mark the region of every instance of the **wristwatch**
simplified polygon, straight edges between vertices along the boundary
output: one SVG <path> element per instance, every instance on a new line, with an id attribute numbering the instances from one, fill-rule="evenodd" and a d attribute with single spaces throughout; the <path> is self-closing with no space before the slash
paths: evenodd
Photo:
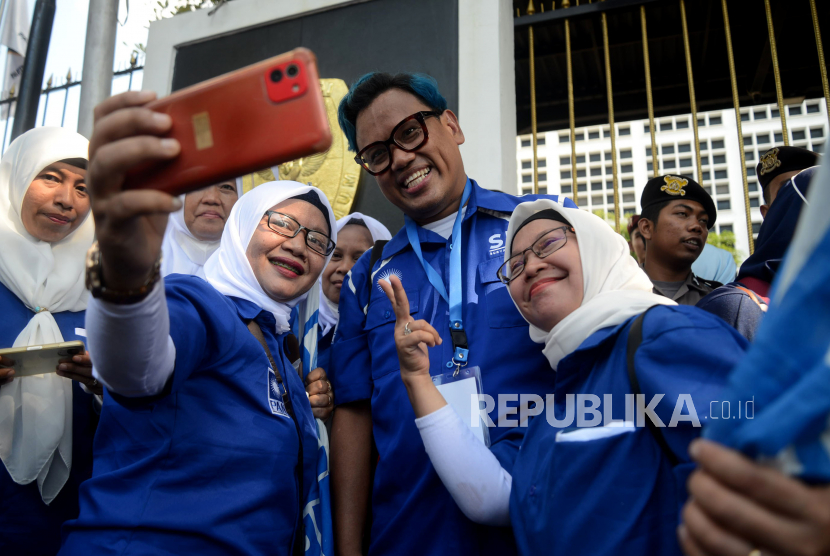
<path id="1" fill-rule="evenodd" d="M 153 266 L 150 275 L 143 285 L 137 288 L 128 290 L 116 290 L 109 288 L 103 283 L 101 255 L 98 242 L 96 240 L 86 254 L 86 266 L 85 285 L 93 297 L 115 304 L 131 304 L 139 302 L 149 294 L 155 284 L 160 279 L 161 263 L 161 253 Z"/>

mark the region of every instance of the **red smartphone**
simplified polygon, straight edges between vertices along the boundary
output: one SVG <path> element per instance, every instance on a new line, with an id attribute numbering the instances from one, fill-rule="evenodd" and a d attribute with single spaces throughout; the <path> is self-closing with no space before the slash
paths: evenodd
<path id="1" fill-rule="evenodd" d="M 332 141 L 314 55 L 309 49 L 298 48 L 289 52 L 181 90 L 147 105 L 152 110 L 170 115 L 173 121 L 172 128 L 165 136 L 177 139 L 181 145 L 181 153 L 174 159 L 133 169 L 127 176 L 124 189 L 155 189 L 178 195 L 279 164 L 325 151 L 330 147 Z"/>

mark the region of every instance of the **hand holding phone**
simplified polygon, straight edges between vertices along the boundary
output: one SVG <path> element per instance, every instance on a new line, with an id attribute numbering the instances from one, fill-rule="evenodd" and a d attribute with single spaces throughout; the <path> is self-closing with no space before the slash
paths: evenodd
<path id="1" fill-rule="evenodd" d="M 80 340 L 60 343 L 0 349 L 0 364 L 11 367 L 14 371 L 14 377 L 24 377 L 56 372 L 60 360 L 84 354 L 85 346 Z"/>
<path id="2" fill-rule="evenodd" d="M 87 181 L 102 259 L 104 277 L 108 286 L 117 290 L 130 290 L 140 287 L 147 279 L 159 255 L 169 213 L 179 209 L 182 203 L 170 194 L 153 190 L 124 191 L 123 186 L 129 169 L 173 158 L 180 152 L 180 145 L 175 139 L 160 137 L 172 127 L 171 117 L 146 109 L 146 104 L 156 98 L 153 92 L 127 92 L 107 99 L 95 108 L 95 123 L 89 149 L 90 159 Z"/>
<path id="3" fill-rule="evenodd" d="M 12 368 L 15 362 L 11 359 L 3 356 L 0 356 L 0 385 L 8 383 L 12 381 L 14 376 L 14 369 Z"/>
<path id="4" fill-rule="evenodd" d="M 83 353 L 74 355 L 70 358 L 64 358 L 59 360 L 57 370 L 59 376 L 73 380 L 82 384 L 90 391 L 95 394 L 99 395 L 103 395 L 103 387 L 99 381 L 92 376 L 92 363 L 88 352 Z"/>
<path id="5" fill-rule="evenodd" d="M 180 201 L 173 196 L 283 162 L 323 151 L 330 146 L 331 136 L 313 54 L 304 48 L 296 50 L 186 89 L 156 102 L 153 92 L 130 92 L 112 97 L 95 108 L 95 125 L 90 144 L 90 164 L 88 179 L 106 285 L 115 290 L 134 290 L 145 283 L 159 255 L 169 213 L 181 207 Z"/>

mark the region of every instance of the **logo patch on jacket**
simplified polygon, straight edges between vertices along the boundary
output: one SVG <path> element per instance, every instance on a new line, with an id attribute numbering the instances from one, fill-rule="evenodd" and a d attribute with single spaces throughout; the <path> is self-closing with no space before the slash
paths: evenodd
<path id="1" fill-rule="evenodd" d="M 273 369 L 269 367 L 268 370 L 268 401 L 271 412 L 275 415 L 280 415 L 284 417 L 289 417 L 283 401 L 282 390 L 276 378 L 276 375 Z"/>
<path id="2" fill-rule="evenodd" d="M 505 246 L 502 238 L 501 240 L 502 234 L 500 233 L 496 233 L 489 237 L 489 242 L 490 246 L 489 251 L 489 255 L 492 256 L 499 254 L 503 254 Z"/>
<path id="3" fill-rule="evenodd" d="M 377 289 L 383 293 L 382 289 L 378 283 L 382 280 L 389 282 L 389 278 L 392 276 L 396 276 L 402 283 L 403 279 L 403 276 L 401 271 L 397 269 L 385 269 L 379 273 L 377 281 Z"/>

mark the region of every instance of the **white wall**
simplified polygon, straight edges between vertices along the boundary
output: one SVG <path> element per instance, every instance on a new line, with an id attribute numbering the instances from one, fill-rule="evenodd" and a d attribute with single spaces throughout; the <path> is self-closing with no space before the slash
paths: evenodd
<path id="1" fill-rule="evenodd" d="M 459 0 L 459 115 L 466 140 L 461 149 L 467 173 L 486 188 L 507 191 L 515 191 L 516 160 L 515 154 L 516 116 L 512 2 L 508 0 Z M 143 89 L 156 91 L 160 96 L 170 94 L 176 48 L 257 26 L 367 0 L 235 0 L 224 5 L 210 17 L 205 9 L 154 22 L 150 26 L 146 55 Z"/>
<path id="2" fill-rule="evenodd" d="M 515 155 L 516 115 L 513 14 L 511 0 L 459 0 L 459 115 L 466 140 L 461 149 L 467 174 L 478 182 L 482 187 L 515 193 L 516 159 Z"/>
<path id="3" fill-rule="evenodd" d="M 146 52 L 143 90 L 152 90 L 161 96 L 170 94 L 174 65 L 176 47 L 182 46 L 214 38 L 248 28 L 260 26 L 310 13 L 322 11 L 343 5 L 362 2 L 368 0 L 234 0 L 223 5 L 212 15 L 208 15 L 210 9 L 203 9 L 150 23 Z"/>

